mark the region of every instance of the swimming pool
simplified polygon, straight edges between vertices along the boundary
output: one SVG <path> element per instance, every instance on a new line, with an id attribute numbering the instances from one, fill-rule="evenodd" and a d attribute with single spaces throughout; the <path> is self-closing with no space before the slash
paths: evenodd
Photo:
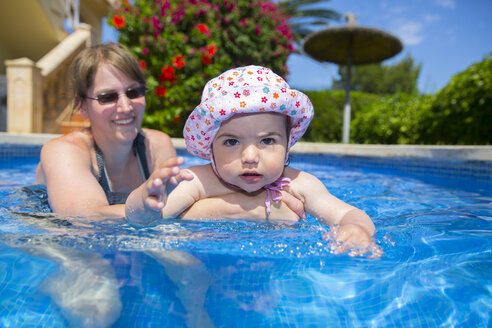
<path id="1" fill-rule="evenodd" d="M 240 221 L 194 222 L 173 220 L 154 227 L 137 230 L 120 222 L 110 221 L 80 226 L 58 218 L 47 212 L 45 192 L 39 187 L 22 188 L 33 183 L 35 167 L 39 158 L 39 146 L 0 146 L 0 325 L 7 327 L 66 327 L 74 325 L 125 327 L 205 327 L 209 324 L 218 327 L 490 327 L 492 308 L 492 163 L 484 161 L 436 161 L 417 159 L 294 154 L 290 165 L 311 172 L 320 178 L 334 195 L 366 211 L 373 219 L 378 230 L 376 239 L 385 253 L 380 260 L 331 254 L 329 241 L 322 241 L 322 235 L 328 228 L 310 217 L 294 225 Z M 197 164 L 198 159 L 184 156 L 189 165 Z"/>

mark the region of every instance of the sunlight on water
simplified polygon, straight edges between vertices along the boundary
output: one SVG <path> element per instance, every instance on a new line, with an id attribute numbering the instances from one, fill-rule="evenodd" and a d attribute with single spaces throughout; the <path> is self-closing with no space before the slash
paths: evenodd
<path id="1" fill-rule="evenodd" d="M 333 240 L 334 231 L 311 217 L 296 224 L 262 223 L 246 221 L 210 221 L 198 222 L 170 220 L 153 227 L 136 229 L 119 221 L 84 222 L 78 218 L 67 220 L 50 213 L 44 187 L 21 187 L 32 183 L 35 162 L 0 170 L 0 286 L 3 310 L 0 309 L 0 326 L 24 325 L 54 327 L 80 326 L 85 327 L 126 327 L 145 323 L 161 327 L 191 326 L 198 323 L 220 327 L 298 326 L 303 327 L 486 327 L 491 325 L 492 301 L 492 238 L 492 194 L 490 185 L 479 183 L 462 188 L 451 180 L 375 171 L 360 168 L 346 169 L 323 162 L 310 162 L 300 167 L 317 175 L 334 195 L 366 211 L 373 219 L 378 229 L 374 243 L 384 252 L 381 258 L 373 260 L 366 256 L 336 255 L 338 245 Z"/>

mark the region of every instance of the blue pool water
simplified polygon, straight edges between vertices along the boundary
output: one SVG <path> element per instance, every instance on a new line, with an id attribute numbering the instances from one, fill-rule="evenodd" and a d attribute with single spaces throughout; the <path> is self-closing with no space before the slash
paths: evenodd
<path id="1" fill-rule="evenodd" d="M 394 327 L 490 327 L 492 323 L 492 162 L 434 161 L 403 159 L 387 159 L 293 154 L 291 166 L 310 172 L 319 177 L 334 195 L 366 211 L 373 219 L 377 228 L 376 241 L 385 253 L 379 260 L 333 254 L 322 235 L 330 229 L 311 217 L 294 225 L 240 221 L 195 222 L 172 220 L 154 227 L 137 230 L 121 222 L 113 221 L 82 225 L 61 219 L 50 213 L 42 187 L 24 187 L 32 184 L 39 153 L 39 146 L 0 146 L 0 327 L 66 327 L 72 326 L 155 327 Z M 197 160 L 182 153 L 187 164 L 196 164 Z"/>

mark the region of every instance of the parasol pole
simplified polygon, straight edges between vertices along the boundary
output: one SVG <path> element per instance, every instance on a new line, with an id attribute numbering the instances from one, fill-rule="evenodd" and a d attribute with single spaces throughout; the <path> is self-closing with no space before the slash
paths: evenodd
<path id="1" fill-rule="evenodd" d="M 349 143 L 350 131 L 351 110 L 350 99 L 351 72 L 352 60 L 352 53 L 353 49 L 352 40 L 350 40 L 348 48 L 347 65 L 347 71 L 345 85 L 345 99 L 344 103 L 343 124 L 343 137 L 342 139 L 343 143 Z"/>
<path id="2" fill-rule="evenodd" d="M 399 39 L 383 31 L 372 28 L 356 26 L 356 16 L 349 12 L 345 16 L 348 25 L 341 27 L 329 28 L 311 33 L 306 37 L 303 46 L 303 50 L 316 60 L 321 61 L 333 62 L 339 65 L 347 65 L 346 81 L 344 81 L 345 96 L 343 112 L 342 142 L 346 144 L 350 143 L 350 133 L 351 107 L 350 103 L 351 75 L 352 66 L 378 62 L 391 57 L 397 54 L 402 50 L 403 46 Z"/>

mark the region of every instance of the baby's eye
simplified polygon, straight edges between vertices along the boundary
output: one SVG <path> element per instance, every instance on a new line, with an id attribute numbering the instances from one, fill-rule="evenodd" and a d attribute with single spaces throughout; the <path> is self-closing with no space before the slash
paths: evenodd
<path id="1" fill-rule="evenodd" d="M 268 145 L 274 144 L 275 143 L 275 139 L 270 137 L 266 138 L 263 138 L 261 141 L 261 143 Z"/>
<path id="2" fill-rule="evenodd" d="M 227 139 L 224 141 L 224 145 L 231 146 L 237 145 L 240 142 L 236 139 Z"/>

